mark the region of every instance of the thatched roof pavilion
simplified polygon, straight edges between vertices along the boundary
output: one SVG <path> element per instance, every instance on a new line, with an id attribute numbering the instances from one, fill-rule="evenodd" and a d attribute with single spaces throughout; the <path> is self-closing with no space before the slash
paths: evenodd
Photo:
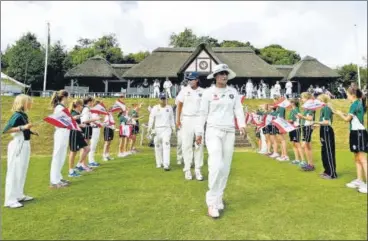
<path id="1" fill-rule="evenodd" d="M 212 67 L 219 63 L 225 63 L 236 72 L 237 76 L 235 80 L 245 81 L 249 78 L 256 79 L 281 79 L 283 76 L 276 68 L 268 64 L 258 56 L 255 53 L 252 49 L 247 47 L 233 48 L 212 48 L 208 45 L 203 43 L 195 48 L 158 48 L 153 51 L 151 55 L 146 58 L 141 62 L 124 73 L 123 78 L 159 78 L 163 79 L 167 77 L 174 81 L 181 81 L 185 72 L 196 71 L 202 75 L 203 80 L 212 71 Z"/>

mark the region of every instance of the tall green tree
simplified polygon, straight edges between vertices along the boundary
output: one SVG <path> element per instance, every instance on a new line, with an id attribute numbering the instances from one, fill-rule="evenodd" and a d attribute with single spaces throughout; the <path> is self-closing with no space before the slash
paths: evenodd
<path id="1" fill-rule="evenodd" d="M 131 53 L 125 56 L 124 57 L 124 62 L 127 63 L 138 63 L 145 59 L 146 57 L 150 55 L 150 52 L 148 51 L 142 52 L 144 51 L 142 51 L 135 53 Z"/>
<path id="2" fill-rule="evenodd" d="M 7 72 L 8 75 L 22 82 L 27 84 L 31 84 L 33 89 L 38 89 L 42 88 L 44 68 L 44 55 L 42 50 L 41 45 L 38 41 L 36 36 L 29 32 L 24 35 L 18 40 L 11 47 L 7 49 L 4 55 L 8 65 Z"/>
<path id="3" fill-rule="evenodd" d="M 198 38 L 197 39 L 195 46 L 191 46 L 194 47 L 202 43 L 205 43 L 212 47 L 219 47 L 221 46 L 217 39 L 213 38 L 209 36 L 202 36 Z"/>
<path id="4" fill-rule="evenodd" d="M 174 47 L 193 47 L 197 46 L 198 42 L 198 38 L 197 35 L 195 35 L 191 29 L 187 28 L 185 28 L 184 31 L 181 32 L 177 34 L 176 33 L 172 33 L 170 36 L 170 39 L 169 46 Z"/>
<path id="5" fill-rule="evenodd" d="M 64 76 L 68 69 L 70 69 L 72 66 L 69 60 L 67 50 L 66 52 L 65 46 L 63 46 L 59 40 L 55 44 L 50 47 L 49 57 L 48 61 L 47 82 L 47 89 L 59 89 L 64 88 L 65 85 Z"/>
<path id="6" fill-rule="evenodd" d="M 260 49 L 260 57 L 266 61 L 267 63 L 275 65 L 292 65 L 296 63 L 301 60 L 300 55 L 298 54 L 294 51 L 283 48 L 282 46 L 273 44 Z"/>
<path id="7" fill-rule="evenodd" d="M 96 55 L 99 55 L 105 58 L 108 62 L 113 63 L 123 63 L 123 53 L 119 45 L 115 34 L 109 34 L 101 37 L 95 40 L 96 39 L 81 38 L 77 41 L 78 43 L 69 54 L 69 59 L 73 66 L 75 66 Z"/>
<path id="8" fill-rule="evenodd" d="M 339 82 L 346 86 L 350 85 L 351 82 L 358 82 L 358 76 L 357 69 L 357 65 L 352 63 L 350 64 L 344 65 L 340 67 L 337 68 L 337 71 L 341 77 L 339 78 Z M 367 68 L 365 67 L 361 67 L 359 68 L 360 72 L 361 85 L 362 87 L 367 84 L 367 77 L 368 79 L 367 72 Z"/>

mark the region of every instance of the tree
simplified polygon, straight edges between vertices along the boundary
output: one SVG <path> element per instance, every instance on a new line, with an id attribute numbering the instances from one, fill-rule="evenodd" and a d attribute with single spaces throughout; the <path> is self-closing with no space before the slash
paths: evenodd
<path id="1" fill-rule="evenodd" d="M 274 65 L 292 65 L 296 63 L 301 60 L 300 55 L 298 54 L 294 51 L 285 49 L 282 46 L 273 44 L 260 49 L 260 57 L 266 61 L 268 63 Z"/>
<path id="2" fill-rule="evenodd" d="M 127 63 L 131 63 L 133 64 L 138 63 L 145 59 L 146 57 L 150 55 L 150 52 L 146 51 L 145 52 L 141 51 L 137 53 L 131 53 L 124 57 L 124 62 Z"/>
<path id="3" fill-rule="evenodd" d="M 180 34 L 172 33 L 170 37 L 170 41 L 169 46 L 176 47 L 193 47 L 197 46 L 198 41 L 198 37 L 195 35 L 191 29 L 185 28 L 185 30 L 184 31 L 179 33 Z"/>
<path id="4" fill-rule="evenodd" d="M 34 34 L 28 32 L 19 39 L 16 43 L 6 50 L 4 56 L 8 65 L 7 72 L 8 75 L 18 80 L 27 84 L 32 84 L 33 89 L 41 88 L 43 83 L 44 63 L 44 57 L 43 53 L 41 49 L 41 45 Z"/>
<path id="5" fill-rule="evenodd" d="M 194 47 L 202 43 L 205 43 L 212 47 L 220 47 L 220 44 L 217 39 L 215 39 L 209 36 L 204 36 L 197 38 L 196 45 L 192 47 Z"/>
<path id="6" fill-rule="evenodd" d="M 73 66 L 77 65 L 96 55 L 100 55 L 101 56 L 111 63 L 123 63 L 123 53 L 120 48 L 115 34 L 109 34 L 103 36 L 96 40 L 92 39 L 85 38 L 81 38 L 77 41 L 79 45 L 75 45 L 73 49 L 69 54 L 69 59 Z"/>
<path id="7" fill-rule="evenodd" d="M 59 89 L 64 88 L 65 84 L 64 79 L 65 72 L 66 73 L 72 66 L 69 60 L 67 51 L 65 50 L 65 46 L 63 46 L 59 40 L 55 44 L 50 47 L 50 51 L 48 63 L 47 80 L 47 84 L 48 86 L 52 86 L 52 89 Z"/>
<path id="8" fill-rule="evenodd" d="M 4 58 L 4 56 L 2 52 L 2 50 L 0 54 L 1 54 L 1 66 L 2 72 L 6 72 L 6 69 L 8 66 L 6 58 Z"/>
<path id="9" fill-rule="evenodd" d="M 358 82 L 357 65 L 352 63 L 350 64 L 344 65 L 340 67 L 337 68 L 337 71 L 340 76 L 339 81 L 341 84 L 342 82 L 344 86 L 346 86 L 350 85 L 351 82 Z M 365 67 L 360 67 L 360 75 L 361 83 L 362 87 L 367 84 L 367 68 Z"/>

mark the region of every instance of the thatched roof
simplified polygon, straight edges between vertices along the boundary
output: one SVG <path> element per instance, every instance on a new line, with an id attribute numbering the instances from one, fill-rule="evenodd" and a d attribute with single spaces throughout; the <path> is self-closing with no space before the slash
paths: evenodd
<path id="1" fill-rule="evenodd" d="M 99 56 L 95 56 L 78 65 L 67 72 L 64 77 L 67 78 L 91 78 L 112 79 L 120 79 L 120 77 L 115 71 L 109 62 L 105 59 Z"/>
<path id="2" fill-rule="evenodd" d="M 206 44 L 201 44 L 196 48 L 158 48 L 152 52 L 152 54 L 146 58 L 140 63 L 128 70 L 123 76 L 125 78 L 150 77 L 155 77 L 159 78 L 166 77 L 177 77 L 177 73 L 182 73 L 197 56 L 202 50 L 206 51 L 217 63 L 225 63 L 236 72 L 237 76 L 246 78 L 251 77 L 268 77 L 281 78 L 284 76 L 272 66 L 268 64 L 255 54 L 253 50 L 247 47 L 231 48 L 212 48 Z"/>
<path id="3" fill-rule="evenodd" d="M 293 70 L 294 66 L 295 65 L 272 65 L 283 75 L 283 79 L 281 80 L 287 80 L 288 77 L 291 71 Z"/>
<path id="4" fill-rule="evenodd" d="M 115 71 L 118 75 L 118 76 L 122 78 L 123 74 L 129 69 L 133 67 L 136 64 L 111 64 L 111 65 Z"/>
<path id="5" fill-rule="evenodd" d="M 290 73 L 288 77 L 288 79 L 301 78 L 337 78 L 340 76 L 339 75 L 336 71 L 321 63 L 316 59 L 312 57 L 308 56 L 304 58 L 296 64 L 295 64 L 293 69 Z"/>

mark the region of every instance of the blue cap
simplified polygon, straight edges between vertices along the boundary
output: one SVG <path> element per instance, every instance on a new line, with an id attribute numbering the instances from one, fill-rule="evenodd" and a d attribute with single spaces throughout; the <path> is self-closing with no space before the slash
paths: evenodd
<path id="1" fill-rule="evenodd" d="M 166 99 L 166 94 L 163 92 L 159 94 L 159 99 Z"/>
<path id="2" fill-rule="evenodd" d="M 185 78 L 185 79 L 191 81 L 189 80 L 194 80 L 198 79 L 199 75 L 197 72 L 192 72 L 188 74 L 187 75 Z"/>

